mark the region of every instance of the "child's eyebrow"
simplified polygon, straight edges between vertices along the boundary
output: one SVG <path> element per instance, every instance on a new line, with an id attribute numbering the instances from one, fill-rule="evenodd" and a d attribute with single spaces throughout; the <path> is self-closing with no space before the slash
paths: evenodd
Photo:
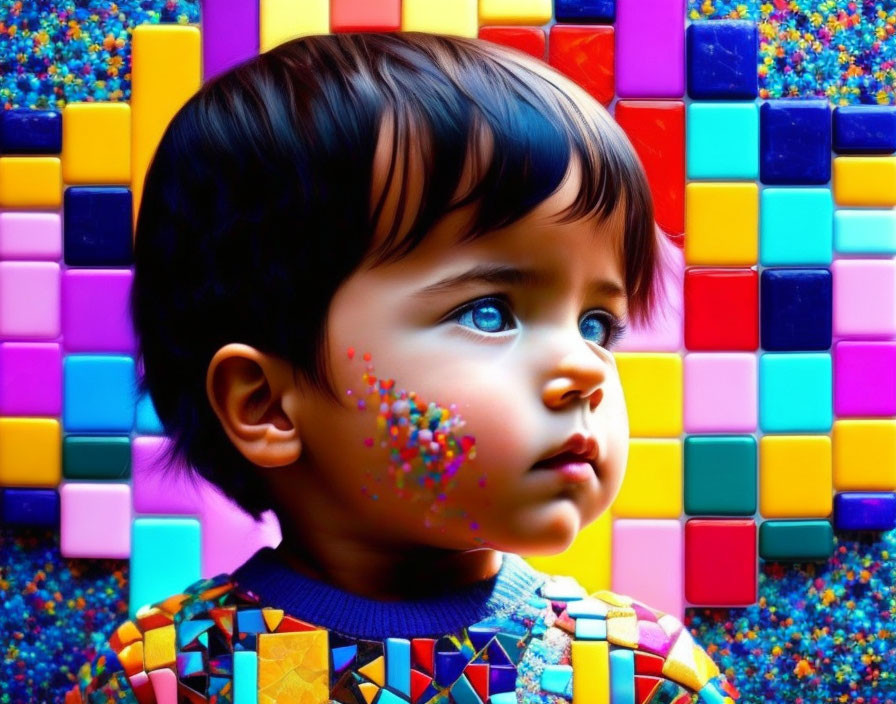
<path id="1" fill-rule="evenodd" d="M 434 297 L 471 283 L 483 283 L 518 286 L 542 286 L 551 282 L 554 278 L 538 271 L 529 269 L 521 269 L 505 265 L 481 264 L 459 274 L 449 276 L 418 291 L 415 296 L 421 298 Z M 627 297 L 624 287 L 616 281 L 598 279 L 591 282 L 588 292 L 598 297 L 623 298 Z"/>

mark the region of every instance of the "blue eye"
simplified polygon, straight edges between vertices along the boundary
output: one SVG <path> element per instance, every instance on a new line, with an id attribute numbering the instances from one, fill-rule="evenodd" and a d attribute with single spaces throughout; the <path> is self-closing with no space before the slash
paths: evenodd
<path id="1" fill-rule="evenodd" d="M 515 328 L 512 316 L 509 312 L 509 304 L 502 299 L 486 296 L 460 308 L 447 319 L 486 333 L 500 333 Z M 580 323 L 580 329 L 584 337 L 607 349 L 625 335 L 626 326 L 613 315 L 605 311 L 591 311 L 583 317 Z"/>

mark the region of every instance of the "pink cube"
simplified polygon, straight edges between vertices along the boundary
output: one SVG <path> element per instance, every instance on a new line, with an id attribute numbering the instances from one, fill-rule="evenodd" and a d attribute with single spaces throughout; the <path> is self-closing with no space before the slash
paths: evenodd
<path id="1" fill-rule="evenodd" d="M 757 427 L 757 377 L 756 356 L 751 353 L 690 353 L 685 356 L 683 369 L 684 381 L 684 430 L 689 433 L 712 432 L 754 432 Z"/>
<path id="2" fill-rule="evenodd" d="M 833 282 L 833 335 L 838 337 L 889 338 L 896 336 L 896 262 L 889 259 L 841 259 L 833 262 L 831 267 Z"/>
<path id="3" fill-rule="evenodd" d="M 0 216 L 0 259 L 9 260 L 42 260 L 57 261 L 62 258 L 62 225 L 59 213 L 43 212 L 2 212 Z"/>
<path id="4" fill-rule="evenodd" d="M 61 346 L 57 343 L 19 342 L 0 342 L 0 415 L 12 416 L 17 415 L 25 416 L 60 415 L 62 411 L 62 357 Z"/>
<path id="5" fill-rule="evenodd" d="M 57 339 L 60 334 L 60 267 L 58 263 L 44 262 L 19 262 L 1 261 L 0 266 L 0 337 L 11 338 L 30 338 Z"/>
<path id="6" fill-rule="evenodd" d="M 62 311 L 63 343 L 67 351 L 90 352 L 115 352 L 134 353 L 136 345 L 128 303 L 133 276 L 131 269 L 68 269 L 62 276 Z"/>
<path id="7" fill-rule="evenodd" d="M 129 558 L 131 550 L 131 490 L 128 484 L 76 482 L 60 485 L 60 551 L 62 556 L 68 558 Z"/>
<path id="8" fill-rule="evenodd" d="M 679 619 L 683 619 L 683 547 L 682 528 L 679 520 L 649 519 L 616 519 L 613 524 L 612 569 L 612 591 L 632 597 L 652 608 L 672 615 Z"/>

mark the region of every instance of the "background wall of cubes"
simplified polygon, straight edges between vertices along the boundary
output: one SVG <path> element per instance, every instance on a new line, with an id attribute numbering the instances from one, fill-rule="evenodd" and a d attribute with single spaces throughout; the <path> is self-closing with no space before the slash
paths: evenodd
<path id="1" fill-rule="evenodd" d="M 758 97 L 759 34 L 755 20 L 689 21 L 684 0 L 500 0 L 262 1 L 206 0 L 199 24 L 142 24 L 133 31 L 130 101 L 75 101 L 53 110 L 13 107 L 0 115 L 0 506 L 7 526 L 58 526 L 63 557 L 130 559 L 130 613 L 201 578 L 232 570 L 262 545 L 280 542 L 274 516 L 257 525 L 217 493 L 161 474 L 158 453 L 167 441 L 149 399 L 135 396 L 135 343 L 126 307 L 132 277 L 133 227 L 146 167 L 169 119 L 202 82 L 228 67 L 297 35 L 322 32 L 419 30 L 474 36 L 526 50 L 571 76 L 614 114 L 633 142 L 648 172 L 660 226 L 682 247 L 684 268 L 677 290 L 683 308 L 656 330 L 636 331 L 617 355 L 629 409 L 632 442 L 625 484 L 610 513 L 584 531 L 564 556 L 530 560 L 545 571 L 575 575 L 589 589 L 613 588 L 681 617 L 686 606 L 743 606 L 756 602 L 758 561 L 825 561 L 831 554 L 834 530 L 891 530 L 896 522 L 896 109 L 887 105 L 835 105 L 828 98 L 770 99 Z"/>

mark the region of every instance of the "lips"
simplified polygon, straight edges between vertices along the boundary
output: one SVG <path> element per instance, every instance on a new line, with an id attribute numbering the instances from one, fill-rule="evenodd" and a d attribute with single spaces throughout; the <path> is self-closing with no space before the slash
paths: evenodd
<path id="1" fill-rule="evenodd" d="M 566 452 L 561 454 L 539 462 L 534 465 L 532 469 L 557 469 L 567 464 L 579 462 L 582 462 L 591 464 L 591 460 L 585 455 Z"/>
<path id="2" fill-rule="evenodd" d="M 588 463 L 595 469 L 599 450 L 596 440 L 593 436 L 586 436 L 581 433 L 575 433 L 567 439 L 563 445 L 557 448 L 546 457 L 537 462 L 531 469 L 557 469 L 572 463 Z"/>

